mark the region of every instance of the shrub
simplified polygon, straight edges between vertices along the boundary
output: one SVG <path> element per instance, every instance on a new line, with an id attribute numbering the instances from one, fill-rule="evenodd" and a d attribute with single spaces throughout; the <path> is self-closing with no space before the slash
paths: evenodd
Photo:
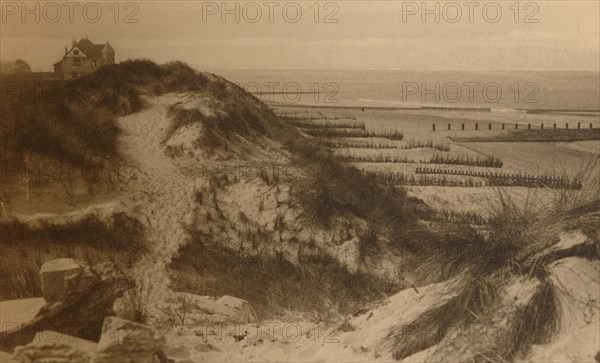
<path id="1" fill-rule="evenodd" d="M 188 323 L 189 316 L 192 311 L 194 306 L 194 302 L 192 296 L 185 293 L 178 293 L 168 301 L 168 305 L 159 309 L 162 313 L 164 317 L 164 322 L 170 325 L 175 326 L 180 326 L 185 327 Z"/>
<path id="2" fill-rule="evenodd" d="M 124 319 L 143 324 L 147 323 L 149 316 L 148 307 L 150 295 L 150 289 L 146 287 L 142 282 L 137 282 L 135 286 L 131 289 L 127 290 L 123 296 L 122 305 L 122 309 L 120 312 L 120 316 Z"/>

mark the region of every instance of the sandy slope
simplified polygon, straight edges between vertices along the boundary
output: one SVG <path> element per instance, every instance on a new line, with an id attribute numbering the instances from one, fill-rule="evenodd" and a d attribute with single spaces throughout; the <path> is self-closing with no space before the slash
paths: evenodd
<path id="1" fill-rule="evenodd" d="M 251 324 L 229 324 L 212 326 L 209 333 L 203 326 L 170 331 L 167 336 L 167 355 L 181 362 L 212 361 L 391 361 L 393 342 L 390 337 L 405 325 L 410 324 L 427 310 L 432 309 L 451 298 L 456 291 L 453 287 L 453 280 L 421 287 L 419 293 L 408 288 L 393 296 L 385 303 L 349 320 L 346 328 L 338 330 L 336 326 L 323 326 L 320 335 L 314 335 L 315 322 L 259 322 L 258 327 Z M 146 227 L 146 236 L 150 250 L 134 268 L 134 278 L 151 288 L 150 313 L 155 316 L 159 311 L 158 307 L 168 303 L 171 296 L 167 266 L 188 237 L 187 227 L 192 225 L 197 206 L 194 201 L 194 192 L 204 187 L 206 182 L 184 169 L 165 153 L 165 135 L 169 125 L 168 106 L 182 101 L 184 97 L 171 94 L 147 100 L 148 106 L 141 112 L 120 118 L 118 122 L 123 131 L 120 147 L 127 161 L 137 166 L 137 182 L 128 184 L 129 191 L 145 195 L 135 204 L 134 213 Z M 278 195 L 273 196 L 273 208 L 268 208 L 269 218 L 254 210 L 256 195 L 267 195 L 262 184 L 245 181 L 244 185 L 236 185 L 223 189 L 219 201 L 227 220 L 232 221 L 243 205 L 252 206 L 251 210 L 244 210 L 246 217 L 270 230 L 271 219 L 275 218 L 280 199 Z M 427 359 L 432 350 L 426 349 L 411 357 L 407 357 L 407 362 Z M 542 346 L 538 348 L 559 350 L 573 342 L 566 338 L 552 346 Z M 598 324 L 595 316 L 577 336 L 586 334 Z M 530 357 L 536 361 L 543 356 L 538 350 Z M 258 330 L 265 334 L 260 339 L 253 334 Z M 592 273 L 598 271 L 596 267 L 581 272 Z M 268 329 L 276 323 L 278 327 L 271 333 Z M 246 335 L 239 341 L 234 335 Z"/>
<path id="2" fill-rule="evenodd" d="M 307 244 L 312 240 L 348 266 L 356 268 L 356 254 L 351 251 L 357 240 L 357 227 L 365 227 L 355 218 L 339 222 L 330 230 L 307 230 L 297 212 L 289 209 L 289 186 L 284 181 L 276 187 L 268 186 L 256 175 L 244 175 L 242 166 L 281 165 L 280 170 L 293 171 L 285 169 L 289 162 L 281 146 L 275 142 L 263 137 L 250 140 L 236 135 L 228 135 L 231 139 L 227 147 L 212 154 L 208 154 L 194 142 L 203 131 L 199 122 L 186 125 L 167 138 L 171 120 L 168 114 L 169 106 L 176 104 L 183 108 L 195 108 L 207 116 L 215 112 L 222 112 L 219 105 L 208 97 L 198 97 L 192 94 L 170 94 L 145 100 L 148 104 L 142 111 L 117 119 L 122 131 L 119 147 L 125 158 L 125 162 L 134 164 L 137 173 L 135 182 L 128 184 L 129 192 L 143 195 L 132 212 L 145 226 L 150 251 L 135 268 L 135 279 L 151 289 L 151 301 L 153 305 L 161 305 L 169 299 L 171 293 L 166 268 L 172 258 L 189 237 L 188 227 L 194 224 L 195 228 L 215 237 L 222 245 L 234 248 L 245 242 L 243 237 L 248 225 L 253 225 L 266 231 L 273 236 L 273 248 L 288 255 L 291 262 L 295 262 L 295 251 L 302 247 L 289 241 L 296 237 Z M 202 168 L 203 164 L 230 166 L 240 181 L 215 191 L 208 186 L 210 182 Z M 278 216 L 286 216 L 282 220 L 291 231 L 281 236 L 275 225 Z M 181 156 L 172 157 L 166 152 L 168 147 L 181 147 L 184 151 Z M 205 199 L 211 199 L 200 206 L 195 200 L 196 191 L 205 192 Z M 221 216 L 218 220 L 200 218 L 207 213 Z M 249 219 L 245 224 L 238 219 L 242 210 Z M 263 205 L 261 212 L 255 210 Z"/>
<path id="3" fill-rule="evenodd" d="M 137 181 L 128 185 L 134 190 L 144 193 L 147 200 L 137 205 L 136 212 L 147 229 L 146 233 L 150 250 L 135 267 L 135 279 L 151 289 L 151 305 L 155 306 L 168 298 L 168 278 L 166 274 L 166 266 L 187 236 L 185 225 L 190 223 L 195 180 L 183 174 L 165 154 L 161 142 L 165 136 L 169 120 L 166 116 L 167 106 L 180 101 L 178 96 L 171 94 L 147 100 L 149 104 L 143 111 L 119 118 L 118 123 L 123 130 L 120 147 L 128 162 L 135 164 L 137 171 Z"/>
<path id="4" fill-rule="evenodd" d="M 226 324 L 222 325 L 206 324 L 198 326 L 193 329 L 176 329 L 167 334 L 167 355 L 179 362 L 280 362 L 284 361 L 303 362 L 393 362 L 391 351 L 393 343 L 392 333 L 402 330 L 405 325 L 411 322 L 426 311 L 448 301 L 457 292 L 455 280 L 422 287 L 419 294 L 412 288 L 401 291 L 388 299 L 385 303 L 348 320 L 346 329 L 334 324 L 299 321 L 265 321 L 255 324 Z M 243 339 L 237 342 L 233 335 L 244 335 Z"/>

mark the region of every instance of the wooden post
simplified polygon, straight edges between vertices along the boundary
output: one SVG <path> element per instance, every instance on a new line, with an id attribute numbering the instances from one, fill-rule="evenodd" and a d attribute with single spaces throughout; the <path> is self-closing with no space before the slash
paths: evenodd
<path id="1" fill-rule="evenodd" d="M 531 125 L 532 124 L 528 123 L 528 130 L 531 130 Z"/>
<path id="2" fill-rule="evenodd" d="M 505 128 L 505 124 L 503 122 L 502 124 L 502 130 L 506 129 Z"/>
<path id="3" fill-rule="evenodd" d="M 553 125 L 553 129 L 556 130 L 557 126 L 557 125 L 555 122 Z"/>
<path id="4" fill-rule="evenodd" d="M 541 124 L 541 128 L 543 131 L 544 127 L 544 125 L 542 122 Z"/>
<path id="5" fill-rule="evenodd" d="M 567 128 L 565 129 L 569 129 L 569 125 L 567 122 L 565 127 Z"/>
<path id="6" fill-rule="evenodd" d="M 489 130 L 492 130 L 492 125 L 493 124 L 489 123 Z"/>
<path id="7" fill-rule="evenodd" d="M 581 124 L 579 121 L 577 124 L 577 129 L 580 129 L 581 128 Z"/>
<path id="8" fill-rule="evenodd" d="M 591 130 L 593 127 L 593 123 L 590 123 L 589 126 Z"/>
<path id="9" fill-rule="evenodd" d="M 433 128 L 433 132 L 435 132 L 435 122 L 432 126 Z"/>
<path id="10" fill-rule="evenodd" d="M 451 125 L 452 124 L 448 123 L 448 130 L 451 130 Z"/>
<path id="11" fill-rule="evenodd" d="M 465 124 L 463 123 L 462 123 L 461 128 L 464 132 L 465 126 Z"/>
<path id="12" fill-rule="evenodd" d="M 518 129 L 518 123 L 515 123 L 515 129 Z"/>
<path id="13" fill-rule="evenodd" d="M 475 130 L 478 130 L 478 123 L 475 123 Z"/>

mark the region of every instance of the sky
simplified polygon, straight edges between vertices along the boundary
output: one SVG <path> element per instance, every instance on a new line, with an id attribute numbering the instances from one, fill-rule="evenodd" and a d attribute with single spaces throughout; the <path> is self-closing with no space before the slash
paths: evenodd
<path id="1" fill-rule="evenodd" d="M 5 60 L 25 59 L 35 71 L 50 71 L 72 40 L 86 37 L 96 43 L 110 42 L 116 52 L 117 61 L 145 58 L 161 63 L 174 60 L 181 60 L 199 69 L 246 68 L 322 69 L 423 69 L 496 70 L 561 69 L 600 70 L 600 9 L 598 0 L 517 2 L 513 1 L 359 1 L 268 1 L 241 2 L 235 1 L 198 1 L 44 2 L 28 1 L 24 9 L 21 1 L 2 1 L 0 25 L 0 59 Z"/>

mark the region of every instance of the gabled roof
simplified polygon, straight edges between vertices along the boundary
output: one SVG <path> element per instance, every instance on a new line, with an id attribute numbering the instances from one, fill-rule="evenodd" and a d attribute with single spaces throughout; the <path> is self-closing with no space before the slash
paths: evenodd
<path id="1" fill-rule="evenodd" d="M 109 42 L 105 44 L 93 44 L 90 40 L 86 39 L 82 39 L 72 46 L 66 53 L 67 54 L 71 53 L 72 50 L 77 47 L 79 49 L 84 53 L 86 57 L 93 59 L 102 59 L 104 55 L 111 55 L 114 57 L 115 52 Z M 54 64 L 56 65 L 62 62 L 61 60 Z"/>
<path id="2" fill-rule="evenodd" d="M 81 39 L 75 46 L 79 48 L 87 57 L 92 58 L 102 58 L 102 51 L 105 46 L 106 45 L 100 44 L 93 44 L 90 40 L 86 39 Z"/>
<path id="3" fill-rule="evenodd" d="M 108 41 L 104 46 L 101 51 L 102 54 L 114 54 L 115 52 L 113 48 L 112 47 Z"/>

